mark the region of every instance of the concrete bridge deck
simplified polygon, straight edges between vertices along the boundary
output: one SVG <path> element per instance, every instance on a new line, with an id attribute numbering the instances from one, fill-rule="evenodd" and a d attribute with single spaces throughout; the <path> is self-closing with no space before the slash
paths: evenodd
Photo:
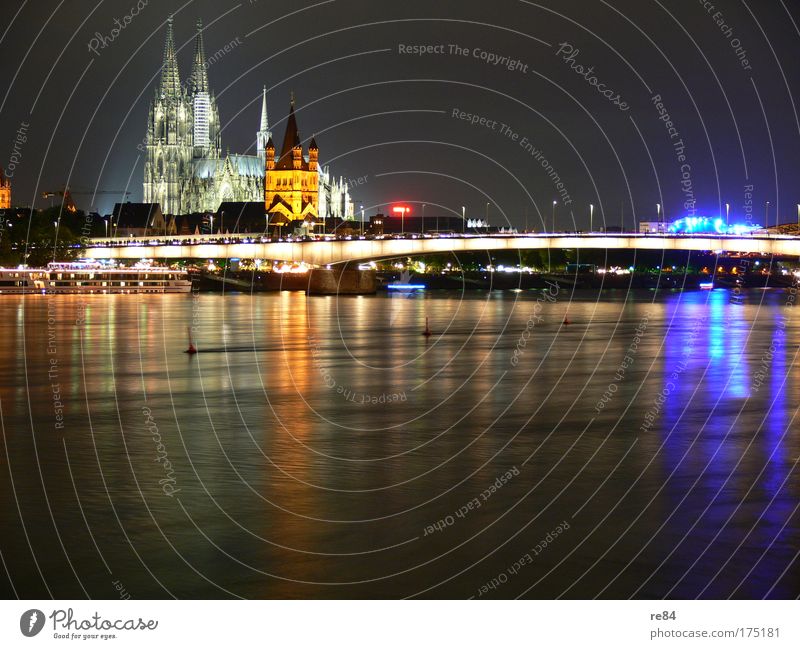
<path id="1" fill-rule="evenodd" d="M 800 237 L 761 234 L 750 235 L 609 234 L 603 233 L 579 234 L 548 234 L 428 236 L 415 238 L 362 238 L 301 241 L 274 241 L 255 235 L 205 235 L 156 239 L 151 238 L 93 239 L 86 251 L 86 257 L 97 259 L 216 259 L 232 258 L 293 261 L 322 266 L 350 261 L 363 261 L 438 253 L 509 250 L 558 249 L 614 249 L 716 251 L 734 253 L 758 253 L 775 256 L 800 257 Z"/>

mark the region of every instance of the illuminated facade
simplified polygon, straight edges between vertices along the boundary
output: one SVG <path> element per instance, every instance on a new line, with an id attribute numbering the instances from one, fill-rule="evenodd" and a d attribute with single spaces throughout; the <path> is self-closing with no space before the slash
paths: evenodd
<path id="1" fill-rule="evenodd" d="M 201 25 L 198 21 L 192 70 L 185 87 L 181 84 L 174 44 L 171 17 L 168 22 L 165 48 L 160 83 L 150 108 L 145 142 L 146 148 L 143 189 L 145 203 L 160 203 L 165 214 L 183 214 L 216 211 L 222 201 L 263 201 L 264 159 L 264 145 L 270 137 L 266 107 L 266 90 L 262 94 L 261 121 L 256 135 L 257 147 L 256 155 L 222 154 L 220 120 L 215 96 L 209 88 Z"/>
<path id="2" fill-rule="evenodd" d="M 0 167 L 0 210 L 10 209 L 11 205 L 11 188 L 10 181 L 6 176 L 2 167 Z"/>
<path id="3" fill-rule="evenodd" d="M 266 150 L 265 193 L 264 197 L 266 212 L 271 215 L 281 214 L 290 221 L 302 220 L 312 216 L 315 220 L 319 215 L 319 188 L 318 147 L 313 136 L 308 147 L 308 156 L 304 155 L 294 110 L 294 100 L 292 100 L 280 155 L 276 157 L 276 151 L 271 138 L 267 141 Z"/>
<path id="4" fill-rule="evenodd" d="M 262 92 L 260 123 L 256 135 L 256 155 L 222 153 L 219 113 L 215 96 L 209 86 L 201 23 L 197 24 L 192 71 L 184 87 L 181 83 L 174 44 L 172 18 L 168 22 L 160 82 L 149 110 L 145 147 L 143 194 L 145 203 L 159 203 L 165 215 L 216 212 L 222 202 L 264 202 L 268 211 L 282 214 L 291 221 L 310 216 L 321 218 L 352 218 L 353 210 L 346 182 L 332 180 L 328 169 L 319 167 L 315 142 L 310 142 L 307 156 L 303 154 L 292 105 L 281 155 L 276 159 L 267 115 L 266 88 Z"/>

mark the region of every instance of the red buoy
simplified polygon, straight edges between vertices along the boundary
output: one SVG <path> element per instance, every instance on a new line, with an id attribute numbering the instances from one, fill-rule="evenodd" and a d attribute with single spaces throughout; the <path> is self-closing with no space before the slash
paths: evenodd
<path id="1" fill-rule="evenodd" d="M 192 355 L 197 353 L 197 350 L 193 343 L 191 332 L 191 328 L 187 326 L 187 333 L 189 341 L 189 345 L 187 349 L 183 352 Z"/>
<path id="2" fill-rule="evenodd" d="M 570 325 L 571 323 L 571 322 L 566 314 L 565 315 L 565 319 L 564 317 L 563 325 Z"/>
<path id="3" fill-rule="evenodd" d="M 425 329 L 422 333 L 422 335 L 426 337 L 431 337 L 432 333 L 429 327 L 428 317 L 426 315 L 426 324 Z"/>

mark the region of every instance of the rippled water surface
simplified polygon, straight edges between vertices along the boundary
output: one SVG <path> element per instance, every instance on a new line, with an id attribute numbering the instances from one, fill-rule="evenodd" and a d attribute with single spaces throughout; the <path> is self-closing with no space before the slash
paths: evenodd
<path id="1" fill-rule="evenodd" d="M 483 598 L 794 597 L 800 595 L 798 514 L 800 437 L 796 418 L 800 397 L 800 325 L 785 292 L 753 292 L 739 305 L 727 291 L 664 294 L 612 292 L 580 295 L 561 290 L 354 297 L 307 297 L 301 293 L 170 296 L 2 296 L 0 397 L 4 443 L 0 458 L 0 589 L 6 597 L 116 598 L 119 583 L 133 597 L 479 597 Z M 187 356 L 187 327 L 193 327 L 200 354 Z M 433 336 L 421 336 L 427 316 Z"/>

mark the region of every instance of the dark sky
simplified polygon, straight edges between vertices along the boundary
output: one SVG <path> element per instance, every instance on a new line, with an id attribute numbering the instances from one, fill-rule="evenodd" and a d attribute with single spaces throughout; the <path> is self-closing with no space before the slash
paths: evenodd
<path id="1" fill-rule="evenodd" d="M 281 141 L 290 90 L 296 93 L 301 136 L 317 135 L 322 161 L 356 184 L 352 194 L 370 213 L 392 201 L 407 201 L 417 213 L 423 201 L 428 214 L 460 213 L 463 204 L 469 217 L 484 216 L 488 202 L 493 223 L 523 225 L 524 213 L 538 230 L 556 198 L 559 228 L 588 226 L 590 202 L 595 204 L 595 222 L 653 218 L 660 202 L 671 219 L 686 214 L 685 202 L 693 192 L 697 214 L 718 214 L 729 201 L 732 215 L 743 217 L 748 185 L 753 185 L 754 222 L 764 223 L 765 202 L 770 200 L 769 219 L 795 220 L 800 199 L 800 125 L 796 95 L 800 87 L 800 4 L 795 0 L 746 1 L 660 0 L 422 1 L 382 2 L 360 0 L 302 1 L 152 0 L 96 55 L 87 48 L 96 32 L 107 38 L 137 3 L 125 1 L 32 0 L 3 2 L 0 79 L 0 165 L 11 169 L 15 204 L 48 204 L 38 194 L 70 184 L 74 189 L 131 190 L 131 200 L 141 200 L 143 158 L 137 147 L 144 135 L 147 112 L 162 59 L 166 17 L 173 11 L 182 77 L 189 72 L 196 18 L 204 20 L 207 57 L 232 44 L 208 69 L 224 126 L 223 146 L 233 152 L 254 151 L 261 86 L 267 84 L 271 126 Z M 400 52 L 400 48 L 415 45 L 444 46 L 423 56 Z M 482 54 L 520 60 L 516 70 L 490 63 Z M 652 98 L 659 94 L 675 129 L 671 135 Z M 455 109 L 485 118 L 483 126 L 452 116 Z M 106 213 L 118 196 L 100 195 L 95 208 Z M 90 208 L 91 196 L 77 196 L 79 207 Z M 556 172 L 564 187 L 560 194 L 552 175 Z"/>

